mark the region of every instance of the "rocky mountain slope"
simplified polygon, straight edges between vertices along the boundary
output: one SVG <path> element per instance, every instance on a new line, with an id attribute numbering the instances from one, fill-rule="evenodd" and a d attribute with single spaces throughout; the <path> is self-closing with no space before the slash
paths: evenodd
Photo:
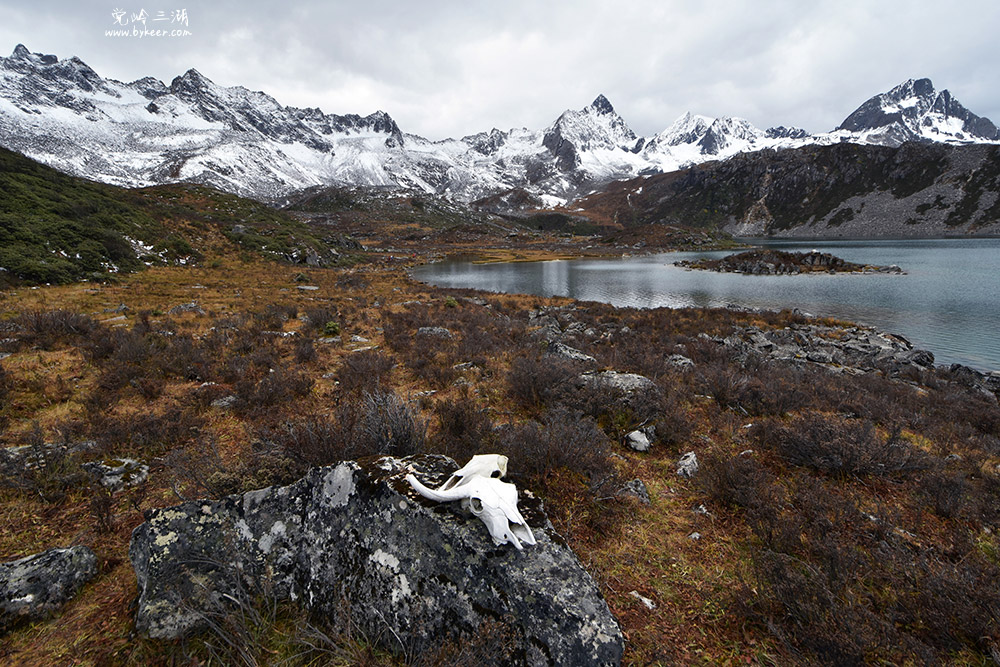
<path id="1" fill-rule="evenodd" d="M 34 53 L 19 44 L 10 57 L 0 59 L 0 144 L 69 173 L 128 187 L 190 180 L 261 200 L 280 201 L 295 191 L 319 185 L 404 187 L 468 202 L 513 191 L 524 193 L 523 200 L 540 206 L 563 203 L 614 180 L 667 171 L 750 151 L 846 141 L 893 145 L 909 139 L 958 143 L 1000 140 L 992 123 L 967 111 L 947 91 L 935 92 L 929 80 L 910 81 L 865 103 L 834 132 L 818 135 L 782 127 L 760 130 L 742 118 L 714 118 L 686 114 L 654 137 L 638 137 L 602 94 L 582 110 L 567 110 L 545 129 L 490 130 L 458 139 L 433 141 L 402 131 L 388 114 L 379 111 L 366 116 L 329 114 L 315 108 L 286 107 L 265 93 L 216 85 L 193 68 L 167 84 L 150 77 L 127 83 L 102 77 L 77 57 L 65 59 Z"/>
<path id="2" fill-rule="evenodd" d="M 948 235 L 984 235 L 1000 233 L 1000 148 L 996 145 L 949 146 L 939 143 L 908 143 L 899 147 L 867 146 L 847 143 L 780 151 L 764 150 L 669 173 L 612 184 L 603 192 L 579 200 L 579 210 L 592 218 L 628 227 L 661 222 L 722 229 L 738 236 L 821 237 L 930 237 Z"/>

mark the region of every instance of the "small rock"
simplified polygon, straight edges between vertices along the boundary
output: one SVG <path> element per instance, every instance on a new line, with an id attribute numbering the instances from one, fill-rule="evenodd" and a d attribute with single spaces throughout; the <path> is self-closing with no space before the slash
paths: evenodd
<path id="1" fill-rule="evenodd" d="M 370 342 L 369 339 L 359 335 L 352 335 L 350 339 L 351 343 L 366 343 Z"/>
<path id="2" fill-rule="evenodd" d="M 667 359 L 668 364 L 676 368 L 684 370 L 693 368 L 695 364 L 690 358 L 680 354 L 672 354 Z"/>
<path id="3" fill-rule="evenodd" d="M 416 332 L 418 336 L 423 336 L 436 337 L 450 339 L 454 336 L 452 334 L 448 329 L 441 327 L 420 327 Z"/>
<path id="4" fill-rule="evenodd" d="M 651 444 L 649 439 L 645 433 L 640 430 L 635 430 L 626 435 L 626 444 L 632 449 L 639 452 L 645 452 L 649 450 Z"/>
<path id="5" fill-rule="evenodd" d="M 698 532 L 693 532 L 687 537 L 692 540 L 697 541 L 701 539 L 701 534 Z"/>
<path id="6" fill-rule="evenodd" d="M 213 400 L 210 405 L 210 406 L 217 409 L 228 409 L 233 407 L 237 402 L 237 397 L 233 395 L 229 395 Z"/>
<path id="7" fill-rule="evenodd" d="M 300 285 L 295 288 L 302 291 L 316 291 L 320 289 L 319 286 L 307 285 Z"/>
<path id="8" fill-rule="evenodd" d="M 688 478 L 692 478 L 698 472 L 699 466 L 695 452 L 691 451 L 683 455 L 678 462 L 677 475 Z"/>
<path id="9" fill-rule="evenodd" d="M 585 354 L 581 351 L 557 341 L 553 341 L 548 343 L 546 350 L 547 355 L 553 356 L 573 361 L 596 365 L 597 361 L 593 356 Z"/>
<path id="10" fill-rule="evenodd" d="M 81 467 L 95 477 L 102 486 L 114 492 L 142 483 L 148 478 L 149 466 L 129 458 L 121 458 L 95 462 L 84 463 Z"/>
<path id="11" fill-rule="evenodd" d="M 657 388 L 654 382 L 642 375 L 630 373 L 622 373 L 614 371 L 604 371 L 593 373 L 585 373 L 580 377 L 584 382 L 605 390 L 617 391 L 627 394 L 632 394 L 638 392 L 655 391 Z"/>
<path id="12" fill-rule="evenodd" d="M 705 506 L 704 504 L 700 504 L 695 507 L 691 510 L 696 514 L 697 514 L 711 518 L 715 517 Z"/>
<path id="13" fill-rule="evenodd" d="M 619 496 L 630 496 L 635 497 L 640 500 L 643 504 L 650 504 L 651 500 L 647 488 L 641 479 L 636 478 L 623 485 L 616 495 Z"/>
<path id="14" fill-rule="evenodd" d="M 53 548 L 31 556 L 14 561 L 0 564 L 0 633 L 21 621 L 32 621 L 46 618 L 76 594 L 80 588 L 97 574 L 97 560 L 92 550 L 83 545 L 69 548 Z"/>
<path id="15" fill-rule="evenodd" d="M 186 303 L 175 306 L 168 311 L 168 314 L 173 315 L 177 315 L 185 313 L 193 313 L 197 315 L 205 315 L 205 312 L 196 301 Z"/>
<path id="16" fill-rule="evenodd" d="M 650 599 L 633 590 L 628 594 L 640 602 L 649 610 L 653 611 L 656 607 L 655 603 Z"/>

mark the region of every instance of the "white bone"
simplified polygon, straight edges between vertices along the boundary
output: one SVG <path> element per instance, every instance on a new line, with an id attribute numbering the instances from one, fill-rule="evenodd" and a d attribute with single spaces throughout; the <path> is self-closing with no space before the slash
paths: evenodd
<path id="1" fill-rule="evenodd" d="M 519 550 L 523 549 L 522 542 L 531 545 L 536 544 L 532 531 L 517 508 L 517 490 L 515 485 L 501 481 L 498 477 L 491 476 L 496 470 L 505 475 L 507 459 L 500 455 L 483 455 L 474 458 L 437 490 L 426 487 L 410 473 L 405 477 L 415 491 L 426 498 L 440 502 L 459 501 L 485 524 L 495 544 L 511 543 Z M 454 481 L 453 487 L 445 488 Z"/>
<path id="2" fill-rule="evenodd" d="M 488 454 L 473 456 L 467 464 L 453 473 L 445 483 L 439 489 L 446 490 L 467 483 L 471 477 L 476 476 L 491 478 L 501 478 L 506 476 L 508 458 L 503 455 Z"/>

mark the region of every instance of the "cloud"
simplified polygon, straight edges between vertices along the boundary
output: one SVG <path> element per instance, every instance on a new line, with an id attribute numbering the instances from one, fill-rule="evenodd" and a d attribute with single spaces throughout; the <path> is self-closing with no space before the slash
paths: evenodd
<path id="1" fill-rule="evenodd" d="M 602 92 L 640 135 L 664 130 L 682 112 L 743 116 L 758 126 L 797 125 L 816 132 L 831 129 L 867 98 L 910 78 L 928 76 L 975 112 L 1000 122 L 1000 87 L 996 86 L 994 37 L 1000 30 L 1000 4 L 982 0 L 952 2 L 946 11 L 939 2 L 890 0 L 711 2 L 632 0 L 614 4 L 596 0 L 510 0 L 504 3 L 454 3 L 441 0 L 341 2 L 220 1 L 187 7 L 191 35 L 171 40 L 106 38 L 113 7 L 103 2 L 53 0 L 4 8 L 0 47 L 24 43 L 32 50 L 80 57 L 104 76 L 127 80 L 149 75 L 168 81 L 192 66 L 221 85 L 241 85 L 268 93 L 285 105 L 318 106 L 327 112 L 365 114 L 380 108 L 392 114 L 403 130 L 437 139 L 501 127 L 544 127 L 567 108 L 581 108 Z M 174 9 L 148 0 L 119 5 L 128 12 Z"/>

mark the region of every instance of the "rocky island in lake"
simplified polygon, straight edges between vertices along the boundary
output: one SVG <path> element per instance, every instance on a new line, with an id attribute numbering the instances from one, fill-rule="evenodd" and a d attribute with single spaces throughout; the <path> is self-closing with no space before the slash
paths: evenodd
<path id="1" fill-rule="evenodd" d="M 808 252 L 789 252 L 766 249 L 754 249 L 717 259 L 705 259 L 676 261 L 675 265 L 688 268 L 757 275 L 770 275 L 793 274 L 816 272 L 837 273 L 905 273 L 900 267 L 893 265 L 887 267 L 852 263 L 828 253 L 823 253 L 815 250 Z"/>

